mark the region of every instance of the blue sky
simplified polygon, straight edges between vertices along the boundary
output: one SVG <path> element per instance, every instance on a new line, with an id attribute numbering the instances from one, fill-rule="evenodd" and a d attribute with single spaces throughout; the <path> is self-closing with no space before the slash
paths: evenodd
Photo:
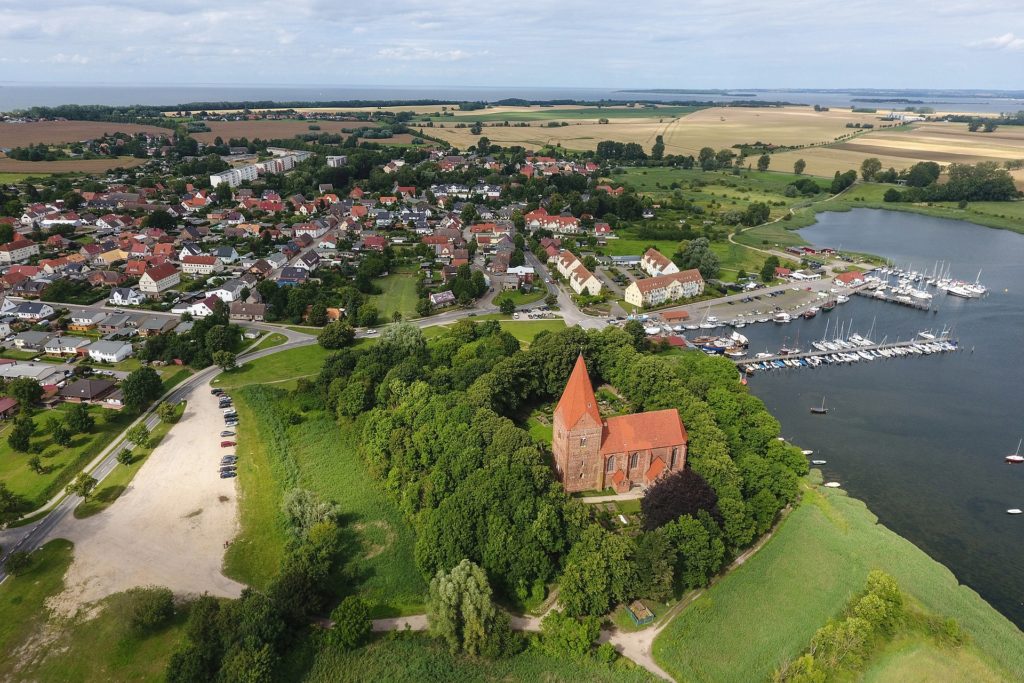
<path id="1" fill-rule="evenodd" d="M 1024 88 L 1024 16 L 1019 0 L 645 0 L 612 3 L 599 0 L 493 2 L 454 0 L 363 2 L 340 0 L 183 0 L 167 1 L 113 0 L 102 3 L 71 0 L 0 0 L 0 81 L 26 83 L 418 85 L 740 88 L 747 87 Z"/>

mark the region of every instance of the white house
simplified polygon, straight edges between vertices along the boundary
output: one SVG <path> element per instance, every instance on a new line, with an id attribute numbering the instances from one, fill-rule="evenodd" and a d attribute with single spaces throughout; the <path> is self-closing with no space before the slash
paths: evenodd
<path id="1" fill-rule="evenodd" d="M 131 356 L 132 354 L 132 345 L 126 342 L 118 341 L 97 341 L 89 346 L 88 351 L 90 359 L 98 362 L 117 363 Z"/>
<path id="2" fill-rule="evenodd" d="M 81 337 L 63 336 L 59 336 L 51 339 L 44 345 L 45 354 L 59 356 L 65 356 L 78 355 L 80 350 L 90 345 L 90 340 Z"/>
<path id="3" fill-rule="evenodd" d="M 239 255 L 233 246 L 223 246 L 217 248 L 213 254 L 224 264 L 230 264 L 239 260 Z"/>
<path id="4" fill-rule="evenodd" d="M 39 255 L 39 246 L 31 240 L 22 238 L 0 245 L 0 265 L 9 265 L 26 261 L 32 256 Z"/>
<path id="5" fill-rule="evenodd" d="M 182 268 L 182 272 L 193 275 L 209 275 L 220 271 L 223 267 L 221 262 L 216 256 L 202 255 L 196 256 L 187 256 L 181 259 Z"/>
<path id="6" fill-rule="evenodd" d="M 649 248 L 644 254 L 641 259 L 640 266 L 642 270 L 652 277 L 663 275 L 678 273 L 679 270 L 675 263 L 654 248 Z"/>
<path id="7" fill-rule="evenodd" d="M 212 296 L 218 298 L 226 303 L 231 303 L 240 299 L 242 293 L 247 287 L 246 283 L 239 279 L 232 279 L 223 283 L 216 288 L 206 292 L 208 297 Z"/>
<path id="8" fill-rule="evenodd" d="M 165 263 L 147 269 L 139 280 L 139 288 L 142 293 L 152 297 L 158 296 L 163 292 L 179 284 L 180 284 L 180 272 L 171 264 Z"/>
<path id="9" fill-rule="evenodd" d="M 50 305 L 39 302 L 21 302 L 7 312 L 22 320 L 35 322 L 40 320 L 47 319 L 54 315 L 54 309 Z"/>
<path id="10" fill-rule="evenodd" d="M 116 306 L 136 306 L 142 304 L 145 298 L 140 292 L 132 288 L 116 288 L 112 290 L 111 295 L 108 299 L 109 303 Z"/>
<path id="11" fill-rule="evenodd" d="M 697 269 L 691 269 L 684 271 L 635 281 L 626 288 L 624 298 L 626 303 L 638 307 L 647 307 L 682 298 L 689 298 L 697 296 L 703 292 L 705 282 Z"/>
<path id="12" fill-rule="evenodd" d="M 603 286 L 601 282 L 580 262 L 575 269 L 569 275 L 568 280 L 571 287 L 578 295 L 585 294 L 596 296 L 600 294 Z"/>
<path id="13" fill-rule="evenodd" d="M 216 304 L 222 301 L 216 296 L 210 296 L 197 303 L 191 305 L 186 308 L 186 311 L 195 317 L 199 318 L 206 317 L 213 314 Z"/>

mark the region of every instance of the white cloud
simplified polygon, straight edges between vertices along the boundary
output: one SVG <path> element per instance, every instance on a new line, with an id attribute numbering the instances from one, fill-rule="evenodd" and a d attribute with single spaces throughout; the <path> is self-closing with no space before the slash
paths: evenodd
<path id="1" fill-rule="evenodd" d="M 447 62 L 464 60 L 470 58 L 470 54 L 460 49 L 440 50 L 414 46 L 399 46 L 395 47 L 382 48 L 377 51 L 377 56 L 381 58 L 405 61 L 443 61 Z"/>
<path id="2" fill-rule="evenodd" d="M 992 50 L 1011 51 L 1017 51 L 1024 50 L 1024 38 L 1017 38 L 1014 33 L 1009 32 L 1004 34 L 986 39 L 970 43 L 970 47 Z"/>

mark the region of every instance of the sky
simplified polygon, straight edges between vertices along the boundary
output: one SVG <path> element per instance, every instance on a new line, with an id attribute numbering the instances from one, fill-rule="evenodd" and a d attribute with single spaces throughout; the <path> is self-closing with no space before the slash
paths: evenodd
<path id="1" fill-rule="evenodd" d="M 589 87 L 706 88 L 1024 88 L 1024 21 L 1023 0 L 639 0 L 628 2 L 597 0 L 490 2 L 486 0 L 390 0 L 383 2 L 340 0 L 111 0 L 102 3 L 79 0 L 0 0 L 0 81 L 27 84 L 167 84 Z"/>

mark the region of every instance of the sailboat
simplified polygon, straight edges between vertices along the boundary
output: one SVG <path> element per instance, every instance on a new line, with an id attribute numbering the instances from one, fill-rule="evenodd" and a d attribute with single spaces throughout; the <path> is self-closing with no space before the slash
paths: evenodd
<path id="1" fill-rule="evenodd" d="M 822 403 L 820 407 L 812 407 L 809 411 L 813 414 L 827 414 L 828 410 L 825 406 L 825 398 L 823 397 Z"/>
<path id="2" fill-rule="evenodd" d="M 1015 453 L 1005 457 L 1005 462 L 1009 464 L 1019 464 L 1024 463 L 1024 457 L 1020 453 L 1021 446 L 1024 441 L 1023 439 L 1019 441 L 1017 449 Z"/>

